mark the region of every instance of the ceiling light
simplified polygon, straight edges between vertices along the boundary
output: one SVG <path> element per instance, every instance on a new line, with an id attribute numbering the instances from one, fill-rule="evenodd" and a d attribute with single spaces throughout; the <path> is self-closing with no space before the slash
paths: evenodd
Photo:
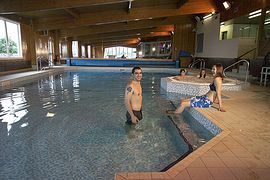
<path id="1" fill-rule="evenodd" d="M 259 14 L 255 14 L 248 17 L 250 19 L 257 17 L 261 15 L 261 13 L 257 13 Z"/>
<path id="2" fill-rule="evenodd" d="M 226 10 L 230 9 L 231 5 L 228 1 L 224 1 L 223 4 L 223 5 Z"/>
<path id="3" fill-rule="evenodd" d="M 264 23 L 265 25 L 270 24 L 270 21 L 268 21 Z"/>
<path id="4" fill-rule="evenodd" d="M 209 18 L 214 14 L 210 13 L 212 14 L 209 14 L 203 17 L 204 20 Z"/>
<path id="5" fill-rule="evenodd" d="M 249 13 L 250 16 L 258 13 L 261 13 L 261 9 L 257 10 L 253 12 Z"/>

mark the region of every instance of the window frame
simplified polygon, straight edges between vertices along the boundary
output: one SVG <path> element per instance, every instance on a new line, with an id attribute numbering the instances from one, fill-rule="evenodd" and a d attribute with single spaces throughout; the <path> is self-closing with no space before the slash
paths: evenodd
<path id="1" fill-rule="evenodd" d="M 0 56 L 0 60 L 15 59 L 23 59 L 22 46 L 21 31 L 21 27 L 19 22 L 14 21 L 1 17 L 0 16 L 0 20 L 3 20 L 4 22 L 4 26 L 5 30 L 4 28 L 6 42 L 8 43 L 8 35 L 7 26 L 7 22 L 15 24 L 17 27 L 18 44 L 18 56 L 10 56 L 10 52 L 9 54 L 8 49 L 7 47 L 7 56 Z"/>

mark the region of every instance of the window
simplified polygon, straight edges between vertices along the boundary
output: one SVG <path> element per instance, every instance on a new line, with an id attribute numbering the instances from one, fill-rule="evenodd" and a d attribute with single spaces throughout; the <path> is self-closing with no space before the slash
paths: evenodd
<path id="1" fill-rule="evenodd" d="M 72 41 L 72 57 L 78 57 L 78 41 Z"/>
<path id="2" fill-rule="evenodd" d="M 85 50 L 85 46 L 81 46 L 81 57 L 84 57 L 85 59 L 86 55 Z"/>
<path id="3" fill-rule="evenodd" d="M 21 42 L 21 34 L 20 27 L 19 23 L 17 23 L 4 19 L 0 18 L 0 58 L 7 57 L 22 57 Z"/>
<path id="4" fill-rule="evenodd" d="M 104 54 L 104 58 L 136 58 L 136 48 L 122 47 L 118 46 L 118 47 L 105 48 Z"/>
<path id="5" fill-rule="evenodd" d="M 227 38 L 227 31 L 223 31 L 222 34 L 222 40 L 228 39 Z"/>
<path id="6" fill-rule="evenodd" d="M 91 46 L 89 44 L 87 47 L 88 58 L 91 58 Z"/>

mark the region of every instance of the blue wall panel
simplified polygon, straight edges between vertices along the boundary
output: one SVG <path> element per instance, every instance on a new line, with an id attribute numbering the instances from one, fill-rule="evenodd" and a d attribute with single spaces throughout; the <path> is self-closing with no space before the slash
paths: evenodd
<path id="1" fill-rule="evenodd" d="M 166 65 L 175 66 L 175 62 L 173 61 L 165 61 L 159 60 L 155 61 L 151 60 L 116 60 L 118 59 L 110 60 L 111 59 L 106 60 L 88 59 L 67 59 L 67 65 L 70 66 L 96 66 L 115 67 L 127 67 L 137 65 Z"/>

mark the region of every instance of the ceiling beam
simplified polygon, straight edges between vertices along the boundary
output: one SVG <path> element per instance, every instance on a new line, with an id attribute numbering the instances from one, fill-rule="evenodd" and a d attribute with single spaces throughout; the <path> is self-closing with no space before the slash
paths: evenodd
<path id="1" fill-rule="evenodd" d="M 60 30 L 60 36 L 63 37 L 68 37 L 81 36 L 90 34 L 94 34 L 105 33 L 121 31 L 126 30 L 124 31 L 132 30 L 141 29 L 159 26 L 163 25 L 180 24 L 189 24 L 193 23 L 194 19 L 192 15 L 188 16 L 176 16 L 165 18 L 152 19 L 137 21 L 133 21 L 122 23 L 107 24 L 95 26 L 83 27 L 68 29 L 66 29 Z"/>
<path id="2" fill-rule="evenodd" d="M 127 39 L 123 39 L 119 41 L 120 40 L 107 40 L 95 42 L 91 42 L 90 44 L 95 46 L 102 45 L 106 47 L 107 46 L 113 46 L 126 45 L 130 45 L 137 46 L 137 45 L 140 41 L 136 38 L 125 38 Z M 88 44 L 87 42 L 86 44 Z"/>
<path id="3" fill-rule="evenodd" d="M 35 0 L 3 0 L 1 1 L 0 10 L 0 14 L 10 14 L 33 11 L 41 11 L 54 10 L 61 9 L 74 8 L 88 6 L 101 5 L 118 3 L 129 2 L 129 0 L 41 0 L 43 1 Z"/>
<path id="4" fill-rule="evenodd" d="M 77 37 L 76 39 L 79 40 L 89 39 L 90 40 L 95 39 L 110 38 L 114 38 L 127 36 L 131 36 L 135 35 L 139 37 L 142 35 L 147 34 L 153 34 L 155 32 L 167 32 L 172 31 L 174 30 L 174 26 L 160 26 L 162 27 L 153 28 L 143 29 L 137 30 L 123 31 L 108 33 L 96 34 L 84 36 Z"/>
<path id="5" fill-rule="evenodd" d="M 178 9 L 186 3 L 187 3 L 188 0 L 178 0 L 177 3 L 177 9 Z"/>
<path id="6" fill-rule="evenodd" d="M 132 5 L 132 0 L 129 0 L 128 5 L 128 13 L 132 12 L 131 11 Z"/>
<path id="7" fill-rule="evenodd" d="M 64 10 L 74 18 L 79 18 L 80 16 L 80 12 L 79 14 L 76 10 L 69 8 L 71 9 L 65 8 Z"/>
<path id="8" fill-rule="evenodd" d="M 123 11 L 115 10 L 108 11 L 97 13 L 89 13 L 81 14 L 81 17 L 77 20 L 72 21 L 68 18 L 63 16 L 64 17 L 46 18 L 42 18 L 34 21 L 34 25 L 35 29 L 39 30 L 48 29 L 56 29 L 71 28 L 88 25 L 92 25 L 106 23 L 112 23 L 116 22 L 129 21 L 137 19 L 143 19 L 165 17 L 182 15 L 202 13 L 207 13 L 215 11 L 214 7 L 208 2 L 212 0 L 202 0 L 200 1 L 194 1 L 195 3 L 190 3 L 188 2 L 179 8 L 181 9 L 176 9 L 175 5 L 171 5 L 157 6 L 154 8 L 150 7 L 142 8 L 133 8 L 131 13 L 129 14 Z"/>
<path id="9" fill-rule="evenodd" d="M 133 39 L 135 38 L 139 39 L 137 38 L 154 37 L 169 36 L 171 35 L 170 32 L 152 32 L 154 33 L 149 32 L 147 33 L 142 33 L 141 35 L 133 34 L 124 35 L 111 37 L 105 37 L 99 36 L 101 37 L 96 37 L 95 39 L 89 38 L 91 39 L 86 38 L 82 39 L 76 39 L 84 43 L 90 44 L 93 43 L 99 43 L 103 41 L 103 42 L 108 41 L 117 41 L 119 42 L 123 40 L 133 38 Z"/>

